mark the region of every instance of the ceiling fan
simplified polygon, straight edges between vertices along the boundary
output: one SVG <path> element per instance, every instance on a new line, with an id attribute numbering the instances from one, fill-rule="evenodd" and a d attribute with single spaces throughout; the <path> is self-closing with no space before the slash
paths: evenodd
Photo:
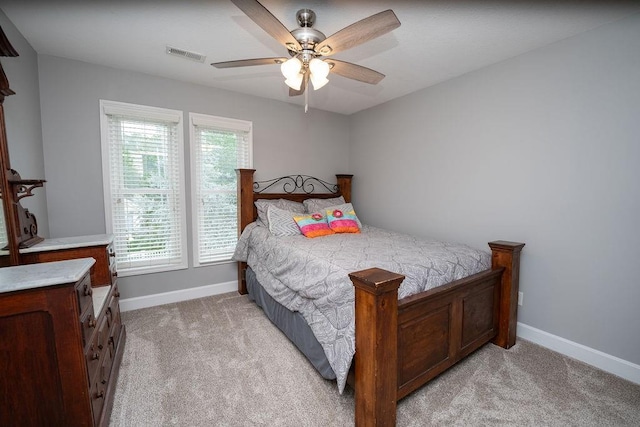
<path id="1" fill-rule="evenodd" d="M 287 49 L 290 57 L 280 57 L 249 59 L 211 63 L 215 68 L 228 68 L 274 64 L 281 65 L 281 71 L 286 78 L 285 82 L 289 87 L 289 96 L 295 96 L 303 94 L 310 80 L 315 90 L 324 86 L 328 81 L 327 76 L 331 72 L 341 76 L 370 84 L 378 84 L 385 76 L 377 71 L 351 63 L 334 59 L 322 59 L 373 39 L 393 30 L 401 25 L 394 12 L 389 10 L 378 13 L 356 22 L 328 37 L 313 27 L 316 16 L 311 9 L 302 9 L 297 12 L 296 16 L 299 27 L 290 32 L 286 27 L 257 0 L 230 0 L 259 26 Z"/>

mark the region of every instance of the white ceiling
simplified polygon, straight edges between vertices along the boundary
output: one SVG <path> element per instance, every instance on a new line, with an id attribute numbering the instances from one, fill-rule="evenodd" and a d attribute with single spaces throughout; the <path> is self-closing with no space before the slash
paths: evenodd
<path id="1" fill-rule="evenodd" d="M 309 107 L 345 114 L 351 114 L 452 78 L 594 28 L 640 11 L 640 1 L 471 1 L 261 0 L 262 4 L 290 30 L 296 28 L 295 14 L 298 9 L 311 8 L 317 15 L 316 28 L 328 36 L 354 22 L 389 8 L 393 9 L 401 23 L 401 27 L 374 40 L 335 55 L 336 59 L 352 62 L 386 74 L 386 79 L 374 86 L 333 75 L 326 87 L 309 93 Z M 216 70 L 209 63 L 240 59 L 286 56 L 286 50 L 261 29 L 228 0 L 0 0 L 0 7 L 38 53 L 130 70 L 303 105 L 304 97 L 290 97 L 278 67 L 273 65 Z M 165 51 L 167 45 L 206 55 L 205 64 L 167 55 Z"/>

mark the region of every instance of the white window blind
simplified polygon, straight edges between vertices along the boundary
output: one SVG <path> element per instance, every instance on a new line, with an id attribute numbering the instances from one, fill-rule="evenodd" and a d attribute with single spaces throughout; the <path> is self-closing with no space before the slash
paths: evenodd
<path id="1" fill-rule="evenodd" d="M 187 267 L 183 155 L 182 112 L 107 101 L 101 101 L 103 169 L 107 231 L 114 234 L 114 243 L 119 272 L 130 274 L 171 270 Z"/>
<path id="2" fill-rule="evenodd" d="M 238 218 L 236 168 L 250 168 L 252 164 L 252 122 L 190 113 L 191 144 L 194 229 L 194 250 L 195 266 L 215 262 L 229 261 L 234 251 L 238 236 Z"/>

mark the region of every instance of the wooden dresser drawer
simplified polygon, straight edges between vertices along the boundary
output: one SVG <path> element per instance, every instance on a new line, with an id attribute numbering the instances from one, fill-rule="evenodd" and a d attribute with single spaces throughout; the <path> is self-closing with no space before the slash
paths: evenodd
<path id="1" fill-rule="evenodd" d="M 119 293 L 116 285 L 109 301 L 109 304 L 106 311 L 109 322 L 110 327 L 109 332 L 109 343 L 111 346 L 112 354 L 115 355 L 117 345 L 119 341 L 121 330 L 122 323 L 121 322 L 121 318 L 119 306 Z"/>
<path id="2" fill-rule="evenodd" d="M 111 352 L 106 349 L 103 353 L 104 356 L 101 361 L 99 374 L 98 381 L 103 385 L 107 385 L 110 379 L 111 370 L 113 359 Z"/>
<path id="3" fill-rule="evenodd" d="M 99 426 L 107 392 L 106 386 L 102 384 L 98 381 L 96 381 L 91 384 L 90 391 L 90 397 L 93 415 L 94 423 L 95 426 Z"/>
<path id="4" fill-rule="evenodd" d="M 88 309 L 81 315 L 80 319 L 82 334 L 82 343 L 85 348 L 90 341 L 92 337 L 93 332 L 97 326 L 97 322 L 94 311 L 93 304 L 91 304 Z"/>
<path id="5" fill-rule="evenodd" d="M 82 314 L 89 305 L 92 304 L 92 288 L 89 273 L 84 278 L 79 281 L 75 288 L 76 289 L 79 311 Z"/>
<path id="6" fill-rule="evenodd" d="M 94 334 L 93 338 L 90 343 L 85 350 L 85 357 L 89 379 L 90 384 L 95 381 L 98 375 L 98 369 L 100 365 L 101 351 L 99 347 L 98 338 L 98 334 Z"/>

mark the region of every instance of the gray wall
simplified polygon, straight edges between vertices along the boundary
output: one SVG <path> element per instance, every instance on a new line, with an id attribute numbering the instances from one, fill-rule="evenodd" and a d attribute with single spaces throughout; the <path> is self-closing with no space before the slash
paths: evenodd
<path id="1" fill-rule="evenodd" d="M 256 179 L 265 179 L 292 173 L 304 173 L 335 181 L 335 173 L 348 173 L 348 144 L 349 124 L 346 116 L 314 110 L 304 113 L 303 107 L 162 78 L 65 59 L 39 55 L 42 127 L 48 184 L 47 191 L 51 237 L 71 236 L 104 233 L 105 227 L 101 163 L 99 115 L 99 99 L 104 99 L 181 110 L 185 112 L 185 157 L 188 162 L 188 111 L 253 121 L 253 142 L 254 166 L 257 170 Z M 123 277 L 119 282 L 123 298 L 127 298 L 237 280 L 235 262 L 216 266 L 202 267 L 172 272 Z M 190 214 L 191 200 L 187 194 L 187 210 Z M 189 247 L 189 258 L 192 259 L 191 241 Z M 191 180 L 187 168 L 187 186 Z"/>
<path id="2" fill-rule="evenodd" d="M 638 227 L 640 208 L 640 173 L 637 164 L 640 159 L 640 16 L 628 18 L 349 117 L 314 111 L 306 115 L 297 106 L 59 58 L 39 56 L 40 95 L 33 82 L 38 73 L 35 53 L 2 13 L 0 23 L 22 57 L 2 59 L 13 88 L 19 93 L 5 101 L 12 163 L 25 177 L 46 178 L 51 237 L 101 233 L 105 231 L 101 174 L 98 98 L 102 98 L 244 119 L 254 121 L 254 163 L 260 179 L 299 171 L 330 179 L 334 173 L 354 173 L 354 201 L 359 214 L 369 224 L 465 243 L 484 249 L 488 240 L 507 239 L 527 242 L 522 258 L 521 289 L 526 294 L 519 315 L 520 322 L 635 363 L 640 363 L 640 342 L 632 333 L 640 328 L 640 310 Z M 235 280 L 235 266 L 225 265 L 120 279 L 124 298 Z M 42 192 L 26 201 L 40 205 L 30 209 L 38 215 L 41 230 L 46 229 L 47 204 Z M 46 175 L 42 163 L 38 96 L 41 100 Z"/>
<path id="3" fill-rule="evenodd" d="M 487 241 L 501 239 L 527 242 L 522 255 L 521 286 L 525 301 L 519 312 L 519 322 L 635 363 L 640 363 L 640 309 L 640 244 L 640 55 L 640 14 L 632 17 L 463 76 L 352 116 L 350 170 L 354 175 L 354 204 L 365 223 L 437 238 L 463 242 L 485 250 Z"/>
<path id="4" fill-rule="evenodd" d="M 23 179 L 46 179 L 45 172 L 41 126 L 40 101 L 38 82 L 38 59 L 35 51 L 2 11 L 0 11 L 0 25 L 8 39 L 19 55 L 18 57 L 1 57 L 2 66 L 9 81 L 10 87 L 16 94 L 5 98 L 4 105 L 7 137 L 12 168 L 18 171 Z M 33 191 L 34 196 L 21 199 L 20 204 L 35 215 L 38 223 L 38 234 L 43 237 L 48 237 L 49 233 L 47 217 L 47 200 L 46 193 L 47 183 L 44 188 L 40 188 Z"/>

